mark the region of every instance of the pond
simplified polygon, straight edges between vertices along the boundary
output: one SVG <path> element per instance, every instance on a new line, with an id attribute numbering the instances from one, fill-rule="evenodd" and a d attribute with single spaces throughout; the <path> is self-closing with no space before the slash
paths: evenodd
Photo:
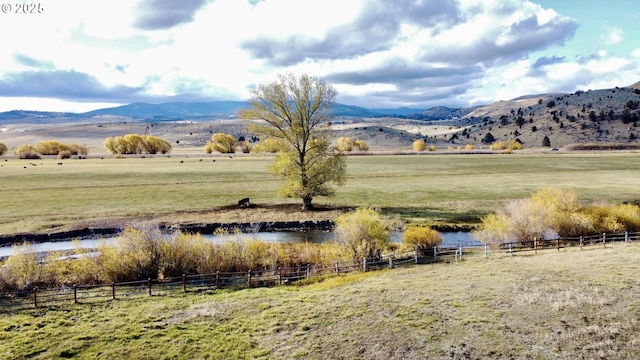
<path id="1" fill-rule="evenodd" d="M 333 240 L 333 232 L 311 230 L 309 231 L 283 231 L 267 232 L 247 233 L 240 235 L 249 238 L 256 238 L 266 242 L 294 243 L 303 242 L 320 243 Z M 475 246 L 482 244 L 472 237 L 470 232 L 442 232 L 443 238 L 442 246 Z M 48 242 L 34 243 L 31 245 L 34 252 L 44 252 L 73 250 L 75 245 L 73 240 L 61 240 Z M 85 249 L 96 249 L 102 243 L 106 245 L 116 245 L 119 237 L 105 237 L 103 238 L 85 238 L 78 241 L 79 247 Z M 203 237 L 213 242 L 222 242 L 229 239 L 234 239 L 234 236 L 225 236 L 203 235 Z M 6 257 L 13 254 L 13 248 L 10 246 L 2 246 L 0 249 L 0 258 Z M 402 242 L 403 232 L 392 232 L 391 237 L 392 242 Z"/>

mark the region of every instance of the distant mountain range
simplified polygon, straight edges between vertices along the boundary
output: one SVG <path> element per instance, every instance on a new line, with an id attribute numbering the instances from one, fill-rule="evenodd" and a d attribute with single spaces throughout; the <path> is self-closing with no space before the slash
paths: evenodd
<path id="1" fill-rule="evenodd" d="M 486 143 L 485 139 L 505 140 L 512 139 L 520 141 L 527 147 L 538 147 L 549 143 L 555 147 L 569 144 L 591 142 L 640 143 L 640 81 L 630 86 L 618 88 L 580 91 L 573 93 L 543 94 L 523 96 L 507 101 L 500 101 L 483 106 L 463 108 L 434 107 L 429 109 L 405 108 L 368 108 L 338 103 L 334 105 L 334 114 L 339 117 L 370 118 L 391 117 L 425 121 L 425 126 L 438 120 L 437 126 L 447 126 L 449 131 L 440 135 L 424 136 L 427 142 L 446 142 L 457 145 Z M 67 122 L 143 121 L 152 122 L 164 122 L 182 120 L 202 121 L 235 117 L 239 109 L 248 107 L 248 103 L 243 101 L 194 102 L 177 102 L 156 104 L 134 103 L 122 106 L 100 109 L 83 113 L 63 113 L 14 110 L 0 113 L 0 125 L 21 123 L 52 124 Z"/>
<path id="2" fill-rule="evenodd" d="M 216 119 L 234 117 L 240 109 L 248 107 L 248 103 L 243 101 L 217 101 L 213 102 L 175 102 L 155 104 L 143 103 L 134 103 L 116 107 L 104 108 L 82 113 L 36 111 L 14 110 L 0 113 L 0 123 L 21 122 L 52 123 L 66 121 L 78 121 L 90 118 L 126 118 L 147 121 L 163 121 Z M 406 117 L 435 120 L 455 116 L 459 109 L 439 107 L 437 111 L 403 107 L 399 108 L 373 109 L 350 105 L 335 103 L 333 108 L 335 116 L 354 117 L 382 117 L 387 116 Z"/>

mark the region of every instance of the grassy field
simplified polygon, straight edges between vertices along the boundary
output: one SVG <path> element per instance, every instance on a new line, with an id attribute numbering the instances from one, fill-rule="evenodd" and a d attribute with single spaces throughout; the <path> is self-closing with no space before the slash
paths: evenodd
<path id="1" fill-rule="evenodd" d="M 241 198 L 250 197 L 253 204 L 293 204 L 300 200 L 278 198 L 276 193 L 283 180 L 269 175 L 267 169 L 273 158 L 253 156 L 218 157 L 174 155 L 168 157 L 115 159 L 111 157 L 64 160 L 61 167 L 56 159 L 30 160 L 0 159 L 0 200 L 0 234 L 31 233 L 45 233 L 89 226 L 107 226 L 137 219 L 151 219 L 168 222 L 238 222 L 333 218 L 338 212 L 301 213 L 279 212 L 275 209 L 262 208 L 239 211 L 220 211 L 222 207 L 234 205 Z M 576 190 L 582 202 L 607 201 L 613 203 L 640 198 L 640 164 L 637 153 L 609 153 L 560 154 L 525 153 L 509 155 L 452 155 L 354 156 L 348 158 L 348 181 L 333 198 L 317 198 L 316 203 L 338 208 L 373 206 L 406 220 L 433 224 L 473 224 L 483 215 L 501 208 L 507 201 L 525 197 L 544 187 L 558 187 Z"/>
<path id="2" fill-rule="evenodd" d="M 213 291 L 124 299 L 95 304 L 66 305 L 58 308 L 41 308 L 0 315 L 0 359 L 54 359 L 58 358 L 133 359 L 420 359 L 510 358 L 531 359 L 631 359 L 640 357 L 640 283 L 637 277 L 640 266 L 640 244 L 617 244 L 606 248 L 547 250 L 538 254 L 509 256 L 502 254 L 469 257 L 457 264 L 437 263 L 330 278 L 318 283 L 232 291 Z"/>

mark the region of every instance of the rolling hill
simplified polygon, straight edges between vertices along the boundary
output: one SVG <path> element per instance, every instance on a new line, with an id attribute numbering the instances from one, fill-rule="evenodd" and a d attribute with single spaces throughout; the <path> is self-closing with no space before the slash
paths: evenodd
<path id="1" fill-rule="evenodd" d="M 407 108 L 372 109 L 344 104 L 335 104 L 333 126 L 336 136 L 347 136 L 365 140 L 373 147 L 410 149 L 413 140 L 420 138 L 438 146 L 462 146 L 469 144 L 485 148 L 490 144 L 483 142 L 489 133 L 495 140 L 518 140 L 527 148 L 539 148 L 546 144 L 556 148 L 578 143 L 629 143 L 640 144 L 640 81 L 628 87 L 582 91 L 564 94 L 541 94 L 524 96 L 483 106 L 464 108 L 435 107 L 427 110 Z M 13 145 L 53 139 L 101 144 L 104 137 L 121 135 L 130 132 L 148 132 L 165 138 L 173 143 L 196 146 L 204 145 L 213 132 L 244 133 L 245 124 L 233 118 L 239 109 L 248 106 L 244 101 L 221 101 L 196 103 L 178 102 L 157 104 L 135 103 L 83 113 L 65 113 L 16 110 L 0 113 L 0 141 Z"/>
<path id="2" fill-rule="evenodd" d="M 431 141 L 446 141 L 456 144 L 482 144 L 482 140 L 489 133 L 497 140 L 518 139 L 527 148 L 542 146 L 544 139 L 548 137 L 551 147 L 561 147 L 569 144 L 593 142 L 606 143 L 639 143 L 640 133 L 640 83 L 636 83 L 630 87 L 582 91 L 566 94 L 547 94 L 526 96 L 511 100 L 498 102 L 475 109 L 451 124 L 460 128 L 458 132 L 438 138 L 432 138 Z"/>

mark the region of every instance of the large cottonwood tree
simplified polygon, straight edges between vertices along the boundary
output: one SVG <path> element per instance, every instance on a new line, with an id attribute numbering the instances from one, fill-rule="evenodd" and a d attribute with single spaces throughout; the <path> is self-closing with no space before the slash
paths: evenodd
<path id="1" fill-rule="evenodd" d="M 261 84 L 251 91 L 250 109 L 241 111 L 239 115 L 244 119 L 261 120 L 250 126 L 250 131 L 268 137 L 282 139 L 284 145 L 277 155 L 275 163 L 271 167 L 271 172 L 286 177 L 287 181 L 279 192 L 282 197 L 302 198 L 304 210 L 312 209 L 312 199 L 317 196 L 332 196 L 335 192 L 333 184 L 340 185 L 344 182 L 346 171 L 345 157 L 332 146 L 328 131 L 329 121 L 332 116 L 332 106 L 336 96 L 336 90 L 323 80 L 306 74 L 298 75 L 288 73 L 278 75 L 277 80 Z"/>

